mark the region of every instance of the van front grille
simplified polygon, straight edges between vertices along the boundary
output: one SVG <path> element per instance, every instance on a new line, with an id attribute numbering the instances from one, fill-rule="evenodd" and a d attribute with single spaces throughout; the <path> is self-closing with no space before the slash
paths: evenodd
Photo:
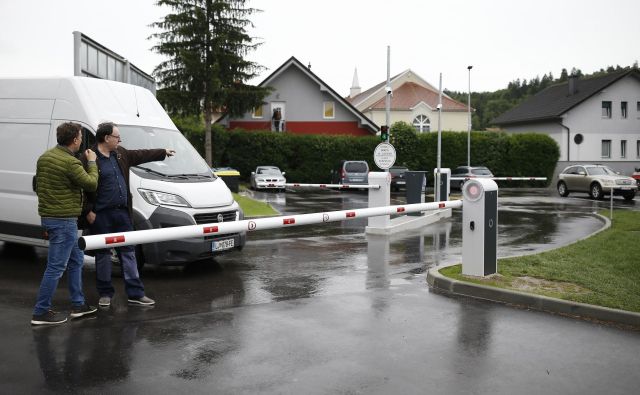
<path id="1" fill-rule="evenodd" d="M 195 213 L 194 218 L 197 224 L 203 224 L 225 222 L 231 222 L 236 220 L 237 211 L 233 210 L 234 211 L 206 213 L 196 214 Z M 222 215 L 222 222 L 219 218 L 219 215 Z"/>

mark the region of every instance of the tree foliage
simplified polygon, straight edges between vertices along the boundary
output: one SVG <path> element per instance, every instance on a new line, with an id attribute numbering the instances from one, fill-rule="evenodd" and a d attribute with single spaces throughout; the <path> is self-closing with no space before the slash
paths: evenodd
<path id="1" fill-rule="evenodd" d="M 475 130 L 483 130 L 492 126 L 491 121 L 503 113 L 518 105 L 527 98 L 555 84 L 566 82 L 570 75 L 575 75 L 581 78 L 594 77 L 613 72 L 627 70 L 631 68 L 638 68 L 637 60 L 632 66 L 622 67 L 618 64 L 616 67 L 610 66 L 606 69 L 601 69 L 591 74 L 584 74 L 581 70 L 574 67 L 569 71 L 563 67 L 559 78 L 554 78 L 551 72 L 544 74 L 541 78 L 537 76 L 531 80 L 521 79 L 512 80 L 505 89 L 498 90 L 494 92 L 471 92 L 471 107 L 476 110 L 472 117 L 472 128 Z M 446 94 L 459 101 L 466 103 L 468 96 L 468 92 L 461 92 L 444 90 Z"/>
<path id="2" fill-rule="evenodd" d="M 254 43 L 246 29 L 253 26 L 248 17 L 259 11 L 245 6 L 246 0 L 158 0 L 157 5 L 169 7 L 173 12 L 166 15 L 164 19 L 151 25 L 163 31 L 152 35 L 159 42 L 152 49 L 168 58 L 156 67 L 154 74 L 159 81 L 161 88 L 158 92 L 158 99 L 172 115 L 204 115 L 205 131 L 205 155 L 208 163 L 212 164 L 211 133 L 211 124 L 214 111 L 223 111 L 233 116 L 240 115 L 261 104 L 264 98 L 268 93 L 268 89 L 245 84 L 248 80 L 258 75 L 262 67 L 256 63 L 245 59 L 246 54 L 254 49 L 261 43 Z"/>

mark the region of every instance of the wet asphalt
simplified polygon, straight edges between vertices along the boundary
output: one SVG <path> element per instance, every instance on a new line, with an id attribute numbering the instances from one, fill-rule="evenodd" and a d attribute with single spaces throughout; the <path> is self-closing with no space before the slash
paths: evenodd
<path id="1" fill-rule="evenodd" d="M 0 393 L 144 393 L 299 394 L 495 394 L 630 394 L 640 389 L 640 332 L 566 317 L 464 298 L 451 298 L 428 291 L 425 272 L 430 267 L 459 263 L 461 254 L 461 212 L 454 210 L 452 218 L 416 231 L 388 237 L 364 235 L 365 219 L 252 233 L 244 250 L 182 268 L 146 267 L 142 274 L 148 294 L 158 302 L 153 308 L 127 306 L 121 278 L 114 278 L 117 292 L 113 305 L 90 318 L 78 319 L 57 327 L 31 328 L 29 319 L 46 258 L 46 249 L 0 244 L 0 304 L 3 319 L 0 325 Z M 538 252 L 580 239 L 603 225 L 592 213 L 608 206 L 609 200 L 595 202 L 578 195 L 563 199 L 548 189 L 502 189 L 499 201 L 499 257 Z M 283 193 L 254 193 L 255 198 L 268 201 L 284 214 L 292 214 L 366 207 L 366 192 L 290 191 Z M 84 278 L 88 301 L 97 302 L 93 266 L 87 265 Z M 53 301 L 59 311 L 67 310 L 68 291 L 63 277 Z M 630 202 L 615 198 L 616 208 L 640 210 L 640 199 Z M 391 196 L 398 204 L 404 200 L 401 193 Z"/>

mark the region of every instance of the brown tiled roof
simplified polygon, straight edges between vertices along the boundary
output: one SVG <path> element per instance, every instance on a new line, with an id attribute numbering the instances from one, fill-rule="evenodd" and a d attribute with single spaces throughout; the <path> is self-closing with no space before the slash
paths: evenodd
<path id="1" fill-rule="evenodd" d="M 438 104 L 438 93 L 413 82 L 408 82 L 403 84 L 398 88 L 393 91 L 391 103 L 391 110 L 408 110 L 423 102 L 435 110 Z M 442 97 L 443 111 L 467 111 L 467 106 L 444 95 Z M 382 98 L 370 106 L 365 110 L 374 109 L 385 109 L 385 97 Z"/>

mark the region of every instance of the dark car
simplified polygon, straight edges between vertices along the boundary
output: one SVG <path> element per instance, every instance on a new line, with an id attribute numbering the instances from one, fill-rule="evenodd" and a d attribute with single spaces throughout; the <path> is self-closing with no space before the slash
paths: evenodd
<path id="1" fill-rule="evenodd" d="M 451 174 L 451 178 L 490 178 L 494 177 L 493 173 L 485 166 L 459 166 L 453 170 Z M 466 180 L 451 180 L 451 187 L 462 189 L 462 187 L 466 181 Z"/>
<path id="2" fill-rule="evenodd" d="M 405 188 L 406 186 L 405 172 L 409 170 L 406 166 L 392 166 L 389 170 L 391 177 L 391 189 L 394 191 L 398 191 L 402 188 Z"/>
<path id="3" fill-rule="evenodd" d="M 342 160 L 334 170 L 332 170 L 332 184 L 366 185 L 368 182 L 369 167 L 367 161 L 355 160 Z"/>

